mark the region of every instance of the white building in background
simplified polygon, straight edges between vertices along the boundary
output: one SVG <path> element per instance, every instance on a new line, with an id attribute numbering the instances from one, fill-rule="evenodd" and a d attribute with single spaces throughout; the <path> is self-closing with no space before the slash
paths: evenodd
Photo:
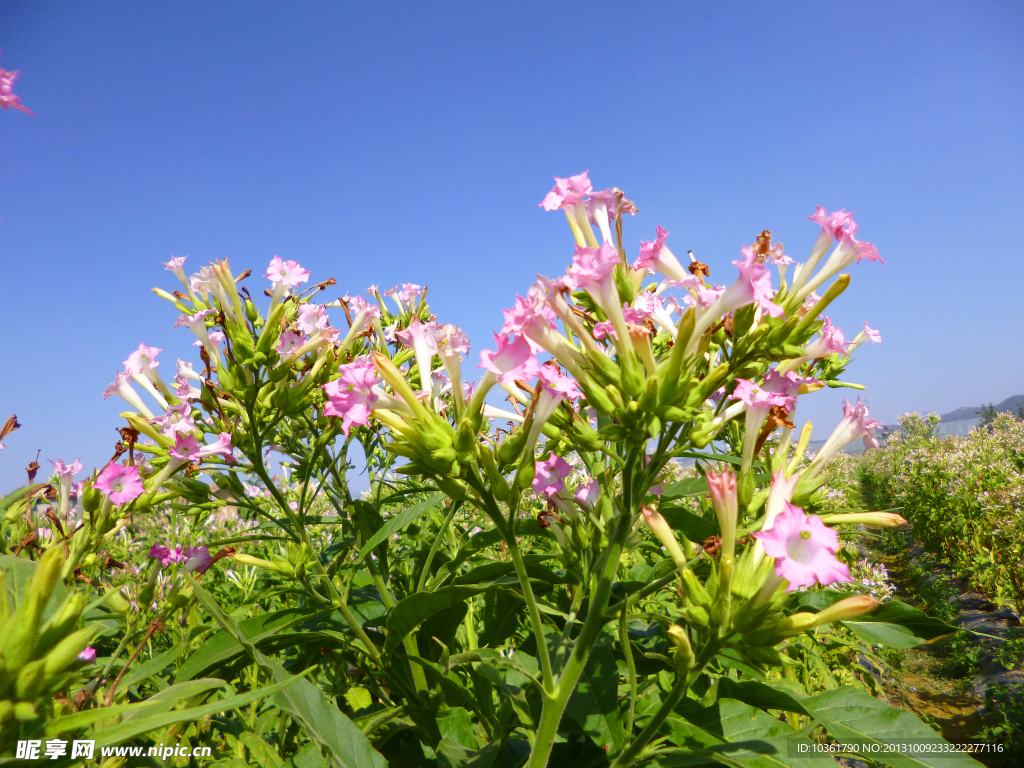
<path id="1" fill-rule="evenodd" d="M 982 422 L 980 415 L 979 417 L 960 419 L 940 422 L 936 425 L 934 433 L 936 437 L 955 437 L 967 436 L 972 428 L 979 426 Z"/>

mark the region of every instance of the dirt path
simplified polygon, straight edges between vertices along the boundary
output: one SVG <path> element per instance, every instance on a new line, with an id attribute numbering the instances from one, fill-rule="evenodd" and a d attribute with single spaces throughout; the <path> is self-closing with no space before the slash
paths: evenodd
<path id="1" fill-rule="evenodd" d="M 999 659 L 995 650 L 1014 627 L 1020 627 L 1020 618 L 1009 608 L 1000 609 L 984 596 L 969 590 L 967 584 L 940 570 L 934 570 L 921 581 L 921 565 L 931 562 L 920 545 L 908 535 L 907 546 L 871 551 L 872 558 L 885 565 L 897 589 L 896 598 L 932 613 L 945 613 L 944 619 L 951 624 L 989 636 L 951 635 L 893 655 L 890 674 L 884 677 L 886 692 L 892 705 L 907 708 L 939 728 L 949 742 L 977 741 L 991 715 L 986 706 L 986 692 L 996 685 L 1004 685 L 1024 697 L 1024 671 L 1008 669 Z M 1024 755 L 975 755 L 979 760 L 992 768 L 1019 768 L 1024 762 Z M 946 606 L 927 605 L 929 596 L 933 601 L 944 600 Z"/>

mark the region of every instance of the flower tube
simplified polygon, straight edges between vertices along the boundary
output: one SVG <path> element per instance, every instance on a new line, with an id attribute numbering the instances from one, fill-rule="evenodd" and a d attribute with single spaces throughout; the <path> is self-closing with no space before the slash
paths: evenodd
<path id="1" fill-rule="evenodd" d="M 606 243 L 597 248 L 588 248 L 577 246 L 573 258 L 573 263 L 568 270 L 563 282 L 572 290 L 585 290 L 604 313 L 616 331 L 616 345 L 620 355 L 627 356 L 629 351 L 628 340 L 628 330 L 622 311 L 617 287 L 614 280 L 614 270 L 620 263 L 616 248 Z"/>
<path id="2" fill-rule="evenodd" d="M 664 243 L 669 233 L 658 224 L 656 231 L 656 240 L 652 242 L 642 240 L 638 259 L 630 266 L 635 272 L 643 269 L 652 269 L 674 281 L 685 281 L 692 277 Z"/>
<path id="3" fill-rule="evenodd" d="M 843 448 L 859 439 L 863 439 L 865 450 L 881 447 L 874 434 L 876 430 L 880 429 L 884 426 L 880 421 L 870 418 L 868 407 L 862 403 L 858 395 L 856 406 L 851 406 L 848 400 L 844 400 L 844 417 L 819 451 L 807 471 L 808 477 L 813 478 L 820 473 L 831 457 Z"/>
<path id="4" fill-rule="evenodd" d="M 794 301 L 800 302 L 809 294 L 829 279 L 853 263 L 858 263 L 863 260 L 884 262 L 875 246 L 868 242 L 858 241 L 853 234 L 857 227 L 842 230 L 837 236 L 839 243 L 817 274 L 799 289 L 795 293 Z"/>
<path id="5" fill-rule="evenodd" d="M 412 348 L 414 352 L 420 379 L 420 390 L 429 391 L 430 387 L 430 379 L 433 368 L 433 357 L 439 353 L 436 333 L 441 329 L 435 322 L 423 323 L 415 316 L 407 328 L 396 333 L 398 340 L 407 347 Z"/>
<path id="6" fill-rule="evenodd" d="M 123 362 L 125 373 L 144 388 L 158 403 L 164 410 L 168 409 L 168 404 L 157 387 L 169 396 L 173 394 L 155 370 L 159 363 L 156 358 L 161 349 L 147 346 L 142 342 L 136 351 L 130 354 L 127 360 Z"/>
<path id="7" fill-rule="evenodd" d="M 125 373 L 119 372 L 115 374 L 115 379 L 103 393 L 104 400 L 115 394 L 123 398 L 127 403 L 148 419 L 154 418 L 154 414 L 145 405 L 137 393 L 132 387 L 128 376 Z"/>
<path id="8" fill-rule="evenodd" d="M 69 465 L 60 459 L 55 460 L 49 460 L 53 468 L 53 472 L 57 473 L 60 491 L 59 514 L 61 518 L 66 520 L 69 506 L 73 483 L 73 476 L 83 470 L 83 465 L 77 459 Z"/>
<path id="9" fill-rule="evenodd" d="M 597 242 L 589 223 L 589 216 L 582 199 L 593 191 L 587 170 L 580 174 L 566 178 L 555 177 L 555 186 L 536 207 L 543 207 L 546 211 L 563 210 L 578 246 L 590 245 L 597 248 Z"/>
<path id="10" fill-rule="evenodd" d="M 555 366 L 547 364 L 540 366 L 537 376 L 538 381 L 533 408 L 532 421 L 524 449 L 525 455 L 531 455 L 541 433 L 543 427 L 554 413 L 559 404 L 564 400 L 578 399 L 583 396 L 575 381 L 559 372 Z"/>
<path id="11" fill-rule="evenodd" d="M 796 401 L 794 397 L 774 392 L 760 386 L 752 380 L 738 379 L 736 389 L 730 397 L 741 401 L 745 407 L 745 432 L 742 453 L 741 474 L 748 471 L 752 463 L 755 449 L 761 428 L 768 413 L 775 406 L 787 406 Z"/>

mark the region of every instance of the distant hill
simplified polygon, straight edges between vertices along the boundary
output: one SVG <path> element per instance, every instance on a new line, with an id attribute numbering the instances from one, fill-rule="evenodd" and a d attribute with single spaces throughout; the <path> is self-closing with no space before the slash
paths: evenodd
<path id="1" fill-rule="evenodd" d="M 941 422 L 947 422 L 981 417 L 981 405 L 972 407 L 962 407 L 941 416 Z M 1017 413 L 1018 407 L 1024 407 L 1024 394 L 1010 397 L 993 407 L 997 413 L 1008 412 Z"/>

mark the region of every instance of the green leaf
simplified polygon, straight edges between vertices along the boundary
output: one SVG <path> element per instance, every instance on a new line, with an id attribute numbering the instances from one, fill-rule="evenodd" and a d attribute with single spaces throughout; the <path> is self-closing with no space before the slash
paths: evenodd
<path id="1" fill-rule="evenodd" d="M 147 717 L 139 717 L 92 735 L 99 747 L 114 745 L 149 732 L 182 722 L 196 721 L 208 716 L 237 709 L 269 696 L 299 682 L 305 682 L 304 678 L 293 676 L 288 679 L 254 691 L 211 702 L 202 706 L 169 712 Z"/>
<path id="2" fill-rule="evenodd" d="M 855 741 L 872 745 L 882 745 L 887 742 L 913 740 L 933 740 L 937 745 L 946 743 L 941 737 L 909 711 L 890 707 L 866 692 L 850 686 L 822 693 L 804 700 L 804 705 L 833 738 L 840 742 Z M 897 768 L 920 768 L 924 766 L 951 768 L 980 768 L 980 764 L 965 753 L 919 752 L 898 753 L 872 752 L 871 756 L 882 763 Z"/>
<path id="3" fill-rule="evenodd" d="M 672 529 L 681 531 L 691 541 L 700 542 L 716 534 L 717 527 L 711 520 L 705 519 L 684 508 L 670 505 L 664 505 L 658 510 Z"/>
<path id="4" fill-rule="evenodd" d="M 443 739 L 435 750 L 437 756 L 438 768 L 491 768 L 503 747 L 501 741 L 496 739 L 477 752 L 447 739 Z"/>
<path id="5" fill-rule="evenodd" d="M 208 678 L 176 684 L 162 690 L 144 701 L 148 706 L 145 711 L 137 710 L 127 714 L 121 719 L 123 723 L 141 716 L 149 716 L 168 711 L 178 704 L 178 702 L 226 686 L 227 682 L 221 679 Z"/>
<path id="6" fill-rule="evenodd" d="M 491 581 L 514 572 L 514 563 L 507 561 L 492 561 L 473 567 L 470 571 L 458 576 L 452 581 L 452 585 L 470 585 L 485 581 Z M 533 554 L 524 556 L 523 560 L 529 576 L 546 580 L 551 580 L 555 583 L 560 580 L 550 569 L 531 567 L 557 556 L 553 553 L 546 554 Z"/>
<path id="7" fill-rule="evenodd" d="M 230 635 L 243 645 L 257 665 L 277 681 L 273 704 L 286 712 L 304 729 L 306 735 L 326 750 L 329 765 L 333 768 L 386 768 L 386 760 L 372 746 L 364 733 L 329 700 L 320 689 L 303 678 L 291 675 L 279 664 L 258 651 L 253 643 L 246 639 L 237 623 L 223 612 L 211 595 L 192 577 L 186 573 L 186 578 L 193 588 L 198 601 Z"/>
<path id="8" fill-rule="evenodd" d="M 760 710 L 740 701 L 722 698 L 712 707 L 702 708 L 691 700 L 684 700 L 680 707 L 684 713 L 671 715 L 664 726 L 672 742 L 697 753 L 660 756 L 655 764 L 664 768 L 707 764 L 709 758 L 716 763 L 745 768 L 780 768 L 797 764 L 790 761 L 787 753 L 791 745 L 803 743 L 810 745 L 804 731 L 796 731 L 787 724 Z M 799 768 L 834 768 L 835 763 L 830 757 L 811 755 L 799 758 Z"/>
<path id="9" fill-rule="evenodd" d="M 208 640 L 188 659 L 184 663 L 175 678 L 176 682 L 187 681 L 198 675 L 209 671 L 223 662 L 230 660 L 244 652 L 243 645 L 225 631 L 221 631 Z M 288 609 L 261 615 L 239 622 L 237 626 L 242 636 L 253 645 L 257 645 L 288 628 L 310 618 L 310 614 L 294 609 Z M 325 614 L 330 613 L 329 609 L 319 613 Z"/>
<path id="10" fill-rule="evenodd" d="M 881 644 L 897 648 L 911 648 L 928 640 L 958 631 L 958 627 L 953 627 L 938 619 L 929 616 L 920 610 L 895 600 L 890 600 L 871 613 L 858 618 L 854 621 L 841 622 L 846 626 L 861 640 L 870 644 Z"/>
<path id="11" fill-rule="evenodd" d="M 438 713 L 436 718 L 442 737 L 447 740 L 475 750 L 478 745 L 475 730 L 470 713 L 465 707 L 455 706 Z"/>
<path id="12" fill-rule="evenodd" d="M 809 716 L 810 714 L 803 705 L 789 693 L 762 682 L 754 681 L 748 681 L 738 682 L 725 677 L 719 679 L 717 692 L 719 698 L 726 698 L 740 701 L 763 710 L 773 709 L 794 712 Z"/>
<path id="13" fill-rule="evenodd" d="M 121 683 L 121 687 L 126 689 L 135 684 L 143 681 L 150 676 L 162 671 L 177 659 L 185 649 L 185 644 L 182 643 L 174 646 L 156 657 L 142 664 L 130 673 L 125 676 Z"/>
<path id="14" fill-rule="evenodd" d="M 387 637 L 384 648 L 385 653 L 393 652 L 408 634 L 434 614 L 458 604 L 466 599 L 486 590 L 490 585 L 485 586 L 454 586 L 444 587 L 436 591 L 415 593 L 400 601 L 389 613 L 386 621 Z"/>
<path id="15" fill-rule="evenodd" d="M 36 570 L 38 563 L 29 559 L 10 555 L 0 555 L 0 567 L 7 571 L 6 585 L 8 596 L 13 595 L 14 599 L 13 606 L 17 606 L 21 601 Z M 43 611 L 41 620 L 44 621 L 61 608 L 68 597 L 68 591 L 62 580 L 58 579 L 48 602 Z"/>
<path id="16" fill-rule="evenodd" d="M 363 560 L 380 544 L 392 535 L 405 527 L 415 519 L 447 497 L 443 493 L 439 493 L 417 504 L 386 520 L 383 525 L 370 537 L 361 549 L 357 557 L 359 561 Z"/>
<path id="17" fill-rule="evenodd" d="M 621 750 L 625 739 L 624 729 L 617 705 L 618 681 L 618 668 L 610 645 L 605 642 L 594 646 L 576 688 L 565 708 L 565 714 L 576 721 L 596 744 L 612 754 Z"/>
<path id="18" fill-rule="evenodd" d="M 251 759 L 261 766 L 268 766 L 271 768 L 278 768 L 282 765 L 282 761 L 275 750 L 256 734 L 248 731 L 244 731 L 239 735 L 239 739 L 242 743 L 249 751 Z"/>
<path id="19" fill-rule="evenodd" d="M 698 477 L 688 478 L 669 483 L 664 484 L 661 499 L 667 501 L 685 497 L 702 496 L 709 493 L 708 483 L 705 477 L 699 476 Z"/>
<path id="20" fill-rule="evenodd" d="M 283 764 L 283 768 L 326 768 L 327 764 L 322 755 L 319 747 L 316 743 L 311 743 L 306 745 L 295 755 Z"/>

